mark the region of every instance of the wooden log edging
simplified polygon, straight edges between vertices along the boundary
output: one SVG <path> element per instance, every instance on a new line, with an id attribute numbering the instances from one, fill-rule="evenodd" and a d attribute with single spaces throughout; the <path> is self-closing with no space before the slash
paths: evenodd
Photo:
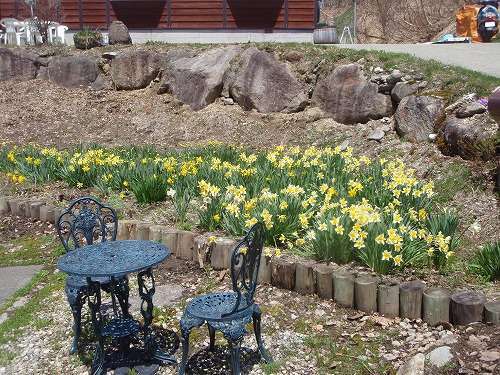
<path id="1" fill-rule="evenodd" d="M 259 282 L 272 285 L 279 288 L 298 292 L 304 294 L 314 294 L 323 299 L 333 299 L 337 304 L 369 313 L 377 312 L 382 316 L 407 318 L 413 320 L 422 318 L 430 325 L 449 322 L 460 325 L 483 321 L 490 324 L 500 325 L 500 300 L 487 302 L 483 294 L 472 291 L 458 291 L 453 294 L 445 288 L 430 288 L 425 290 L 425 284 L 420 279 L 400 284 L 394 281 L 382 281 L 377 277 L 363 274 L 358 275 L 353 271 L 342 269 L 335 270 L 334 266 L 285 256 L 279 257 L 268 257 L 263 254 L 260 263 Z M 197 248 L 197 234 L 192 232 L 135 220 L 119 220 L 117 239 L 123 240 L 132 239 L 147 239 L 163 243 L 171 249 L 173 256 L 199 264 L 199 256 Z M 55 224 L 63 209 L 38 199 L 0 197 L 0 215 L 18 216 Z M 214 269 L 230 269 L 230 255 L 237 241 L 229 238 L 218 238 L 211 252 L 210 263 Z"/>

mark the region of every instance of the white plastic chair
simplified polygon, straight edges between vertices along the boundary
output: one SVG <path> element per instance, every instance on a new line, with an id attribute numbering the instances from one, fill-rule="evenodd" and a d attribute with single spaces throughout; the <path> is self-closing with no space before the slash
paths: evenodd
<path id="1" fill-rule="evenodd" d="M 65 44 L 65 33 L 68 29 L 68 27 L 60 24 L 54 21 L 48 29 L 48 35 L 49 43 L 60 43 Z"/>
<path id="2" fill-rule="evenodd" d="M 24 22 L 21 22 L 14 18 L 5 18 L 0 20 L 0 23 L 5 30 L 5 34 L 4 39 L 5 44 L 12 44 L 21 45 L 21 39 L 25 31 L 25 26 Z"/>

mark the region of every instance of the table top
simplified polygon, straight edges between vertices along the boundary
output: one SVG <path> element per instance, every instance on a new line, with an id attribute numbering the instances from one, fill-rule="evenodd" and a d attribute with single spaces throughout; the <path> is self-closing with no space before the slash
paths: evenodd
<path id="1" fill-rule="evenodd" d="M 165 260 L 171 253 L 169 249 L 162 244 L 151 241 L 129 240 L 121 241 L 107 241 L 84 247 L 70 251 L 60 258 L 58 262 L 58 269 L 68 274 L 87 277 L 116 277 L 123 276 L 130 273 L 142 271 L 157 265 Z"/>

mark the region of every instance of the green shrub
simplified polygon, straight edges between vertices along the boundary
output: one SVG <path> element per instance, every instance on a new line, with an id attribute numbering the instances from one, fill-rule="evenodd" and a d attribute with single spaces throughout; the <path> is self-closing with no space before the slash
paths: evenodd
<path id="1" fill-rule="evenodd" d="M 480 276 L 484 279 L 488 281 L 500 280 L 500 240 L 495 242 L 485 244 L 478 252 L 477 252 L 469 265 L 469 269 L 471 272 Z"/>
<path id="2" fill-rule="evenodd" d="M 77 49 L 87 50 L 92 48 L 101 46 L 103 44 L 103 40 L 102 33 L 97 30 L 92 30 L 88 28 L 84 28 L 84 30 L 79 31 L 75 33 L 73 38 L 74 40 L 74 44 Z"/>

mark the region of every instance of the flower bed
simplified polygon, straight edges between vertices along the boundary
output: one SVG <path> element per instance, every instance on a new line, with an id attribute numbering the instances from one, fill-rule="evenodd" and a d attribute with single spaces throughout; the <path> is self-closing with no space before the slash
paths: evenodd
<path id="1" fill-rule="evenodd" d="M 437 211 L 433 201 L 433 184 L 418 179 L 412 169 L 406 167 L 401 160 L 370 159 L 366 157 L 355 157 L 352 148 L 329 147 L 321 148 L 277 147 L 266 152 L 251 153 L 242 149 L 218 145 L 212 145 L 202 148 L 159 153 L 152 149 L 126 148 L 107 149 L 96 147 L 62 151 L 32 146 L 24 148 L 3 148 L 0 152 L 0 169 L 8 175 L 12 182 L 21 184 L 28 180 L 37 183 L 60 180 L 76 188 L 93 187 L 106 194 L 114 191 L 123 196 L 132 194 L 140 204 L 169 200 L 175 208 L 178 224 L 185 225 L 189 212 L 196 211 L 198 228 L 207 231 L 222 230 L 234 236 L 240 236 L 257 221 L 262 221 L 267 229 L 266 245 L 274 247 L 279 254 L 284 249 L 322 260 L 343 264 L 356 260 L 378 273 L 387 274 L 397 268 L 431 265 L 442 268 L 458 247 L 457 218 L 451 213 Z"/>

